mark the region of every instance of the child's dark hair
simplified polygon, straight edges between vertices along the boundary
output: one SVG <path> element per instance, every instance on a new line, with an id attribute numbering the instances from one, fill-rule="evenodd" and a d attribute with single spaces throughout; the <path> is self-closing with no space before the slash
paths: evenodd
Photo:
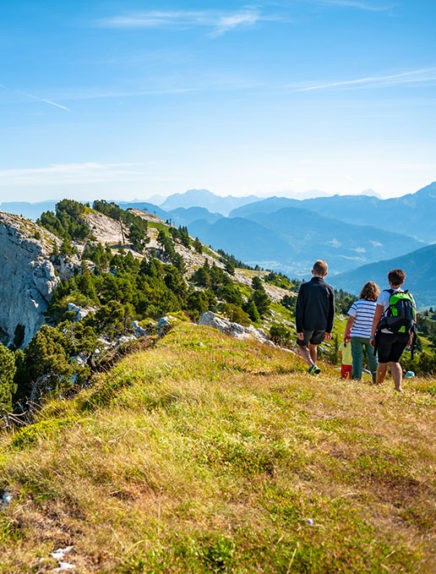
<path id="1" fill-rule="evenodd" d="M 391 270 L 388 274 L 388 280 L 392 286 L 397 287 L 403 284 L 406 277 L 406 274 L 400 269 L 393 269 L 395 270 Z"/>

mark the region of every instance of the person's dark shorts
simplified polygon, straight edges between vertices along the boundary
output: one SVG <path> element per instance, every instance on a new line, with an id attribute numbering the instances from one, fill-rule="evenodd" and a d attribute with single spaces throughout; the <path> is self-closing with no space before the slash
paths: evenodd
<path id="1" fill-rule="evenodd" d="M 380 333 L 378 337 L 377 354 L 379 363 L 398 362 L 402 353 L 407 345 L 409 340 L 409 334 L 394 334 Z"/>
<path id="2" fill-rule="evenodd" d="M 314 345 L 318 345 L 324 340 L 325 336 L 325 330 L 316 330 L 308 331 L 304 330 L 303 332 L 304 336 L 304 340 L 297 339 L 297 344 L 303 347 L 307 346 L 310 343 Z"/>

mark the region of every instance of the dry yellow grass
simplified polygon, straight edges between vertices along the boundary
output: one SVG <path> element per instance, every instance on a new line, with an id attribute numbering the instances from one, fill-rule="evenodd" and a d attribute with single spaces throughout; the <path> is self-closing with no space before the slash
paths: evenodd
<path id="1" fill-rule="evenodd" d="M 411 380 L 403 394 L 395 394 L 391 380 L 382 387 L 339 380 L 338 371 L 326 365 L 319 377 L 309 377 L 302 362 L 291 353 L 253 343 L 236 341 L 209 329 L 182 323 L 149 351 L 129 356 L 74 400 L 47 403 L 35 425 L 2 437 L 0 447 L 0 487 L 14 491 L 12 503 L 0 510 L 0 573 L 50 572 L 58 564 L 49 554 L 59 547 L 74 546 L 66 558 L 79 572 L 433 572 L 435 567 L 431 536 L 435 518 L 434 477 L 434 380 Z"/>

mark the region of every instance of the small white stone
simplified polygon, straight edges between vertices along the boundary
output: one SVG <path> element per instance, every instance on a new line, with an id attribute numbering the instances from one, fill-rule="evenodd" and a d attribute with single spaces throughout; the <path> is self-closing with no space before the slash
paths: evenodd
<path id="1" fill-rule="evenodd" d="M 54 569 L 53 571 L 56 572 L 60 572 L 68 570 L 71 570 L 75 568 L 75 566 L 69 563 L 65 562 L 60 562 L 59 565 L 59 567 Z"/>

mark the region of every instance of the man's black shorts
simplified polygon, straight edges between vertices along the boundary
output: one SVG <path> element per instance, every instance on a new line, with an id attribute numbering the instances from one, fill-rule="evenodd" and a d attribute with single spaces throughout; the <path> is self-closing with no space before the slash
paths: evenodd
<path id="1" fill-rule="evenodd" d="M 325 336 L 325 330 L 317 330 L 309 331 L 303 330 L 304 338 L 303 340 L 297 339 L 297 344 L 303 347 L 308 346 L 309 343 L 316 345 L 320 344 L 324 340 Z"/>
<path id="2" fill-rule="evenodd" d="M 407 345 L 409 340 L 409 334 L 397 334 L 379 333 L 378 338 L 377 351 L 379 363 L 398 362 L 402 353 Z"/>

